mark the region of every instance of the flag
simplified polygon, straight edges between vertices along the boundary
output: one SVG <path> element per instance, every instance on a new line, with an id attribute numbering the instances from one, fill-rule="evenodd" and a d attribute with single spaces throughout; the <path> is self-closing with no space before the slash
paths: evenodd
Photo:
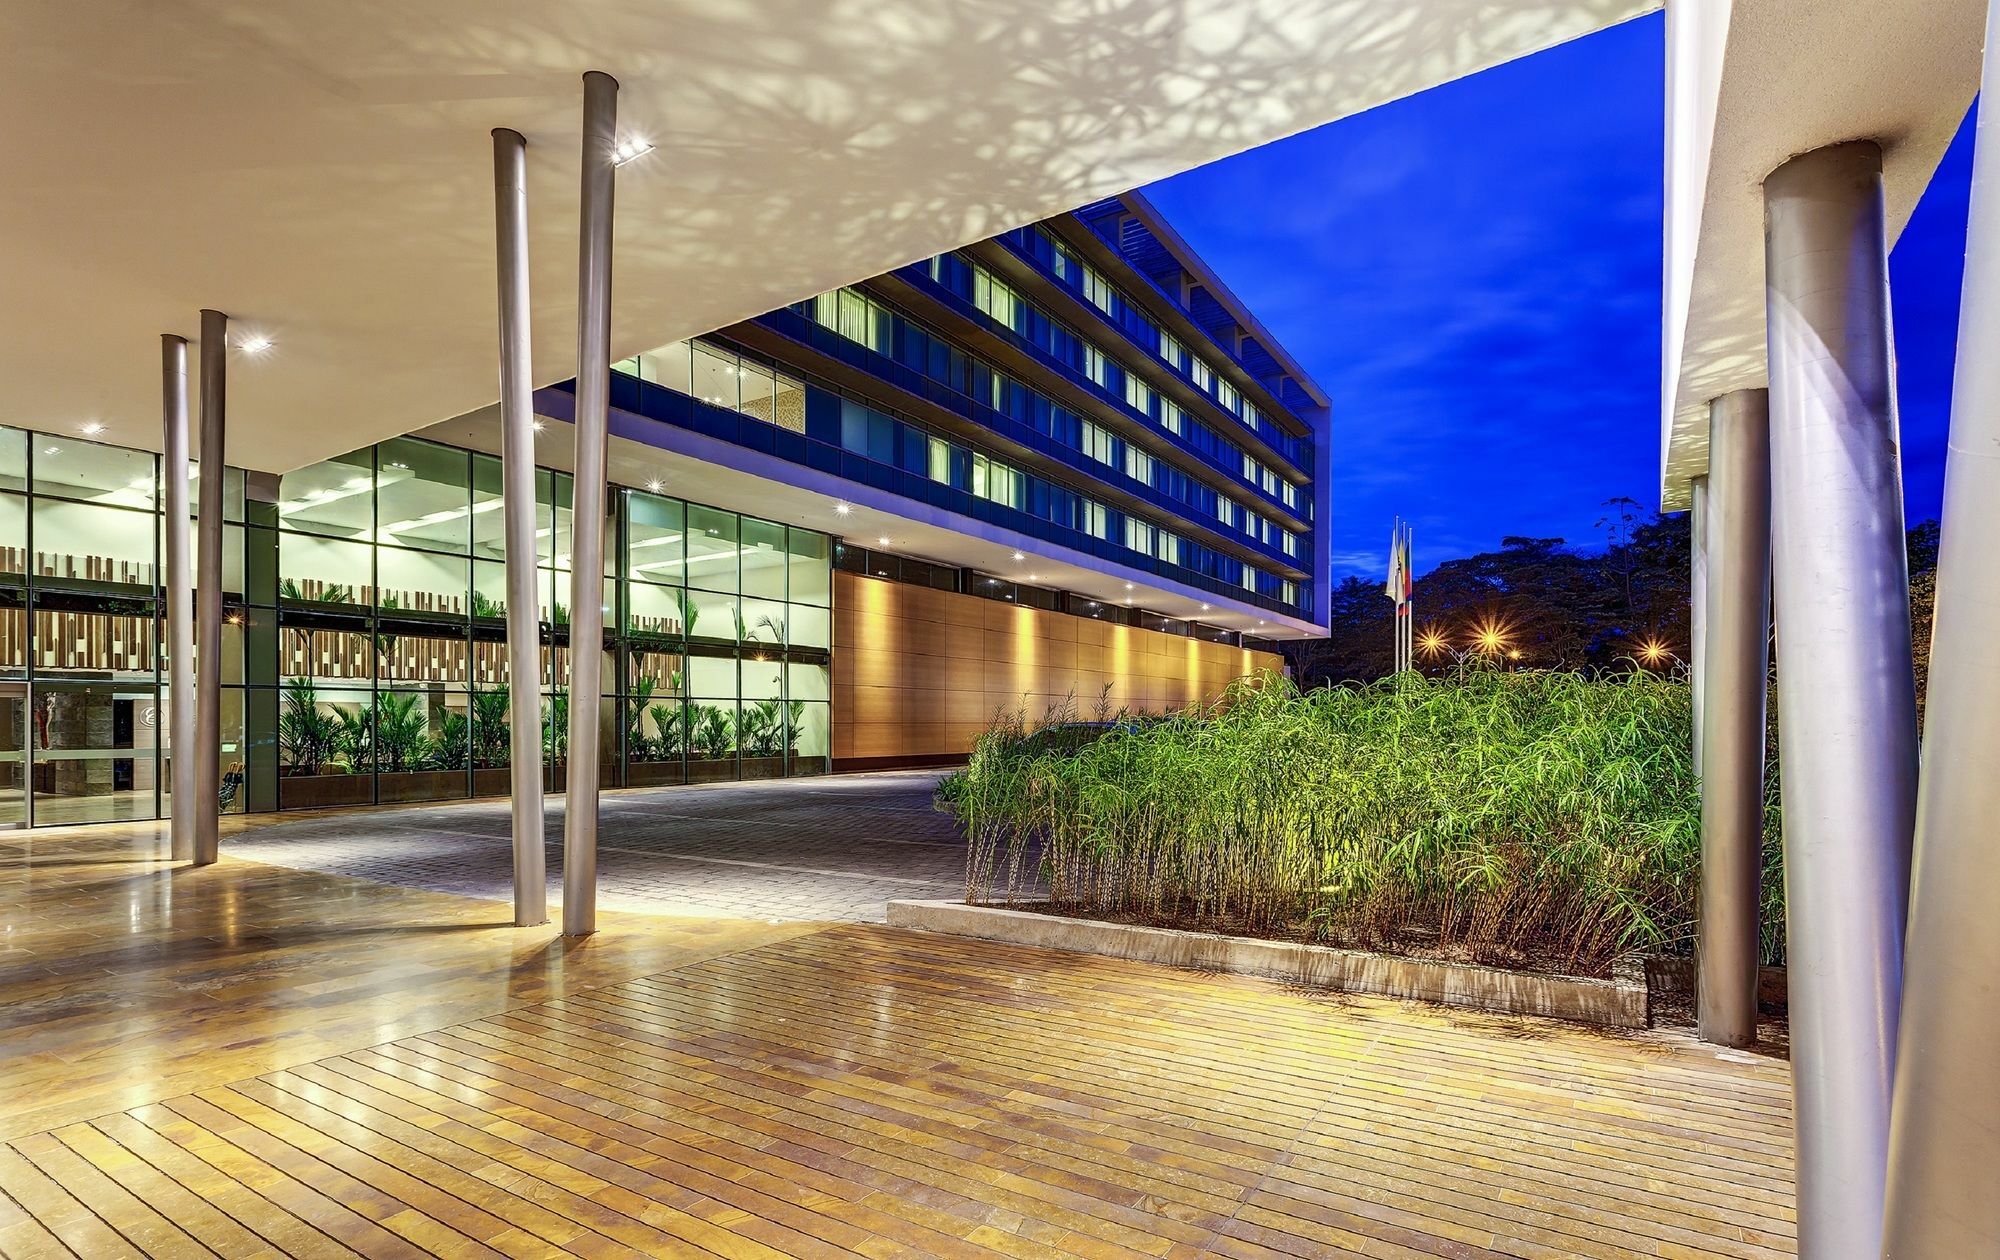
<path id="1" fill-rule="evenodd" d="M 1413 603 L 1414 589 L 1414 579 L 1412 549 L 1413 543 L 1413 528 L 1405 523 L 1403 531 L 1400 562 L 1399 566 L 1403 581 L 1403 586 L 1400 603 L 1406 607 Z"/>
<path id="2" fill-rule="evenodd" d="M 1403 544 L 1403 526 L 1399 520 L 1393 527 L 1387 579 L 1384 594 L 1396 602 L 1399 610 L 1407 597 L 1408 577 L 1405 567 L 1406 559 Z"/>

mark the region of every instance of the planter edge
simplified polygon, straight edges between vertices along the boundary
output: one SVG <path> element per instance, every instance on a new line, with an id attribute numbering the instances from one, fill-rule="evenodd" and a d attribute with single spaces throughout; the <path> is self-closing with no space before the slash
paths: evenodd
<path id="1" fill-rule="evenodd" d="M 1645 970 L 1636 961 L 1618 965 L 1611 980 L 1556 976 L 1434 960 L 1413 959 L 1312 944 L 1226 936 L 1176 929 L 1111 923 L 951 901 L 896 900 L 886 905 L 889 925 L 1001 942 L 1273 978 L 1316 987 L 1521 1015 L 1534 1015 L 1619 1028 L 1642 1029 L 1650 1026 Z"/>

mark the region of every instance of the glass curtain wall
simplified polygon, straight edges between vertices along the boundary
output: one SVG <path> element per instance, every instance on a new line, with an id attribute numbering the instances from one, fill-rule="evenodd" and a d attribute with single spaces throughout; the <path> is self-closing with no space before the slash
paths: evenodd
<path id="1" fill-rule="evenodd" d="M 496 457 L 400 438 L 285 475 L 272 502 L 247 503 L 241 470 L 225 475 L 222 804 L 227 812 L 501 795 L 509 791 L 508 672 L 500 464 Z M 159 461 L 150 453 L 0 427 L 0 827 L 158 818 L 168 811 L 169 765 Z M 638 490 L 618 490 L 606 523 L 604 695 L 598 698 L 607 786 L 825 773 L 829 765 L 830 538 Z M 561 789 L 569 699 L 570 481 L 541 469 L 537 478 L 539 677 L 548 788 Z"/>
<path id="2" fill-rule="evenodd" d="M 282 693 L 278 723 L 280 808 L 505 794 L 509 761 L 504 544 L 498 459 L 414 439 L 398 439 L 285 476 L 277 505 Z M 606 529 L 604 691 L 597 699 L 606 785 L 639 785 L 824 773 L 828 767 L 831 542 L 826 536 L 637 490 L 617 491 Z M 570 479 L 543 469 L 538 476 L 539 606 L 544 754 L 551 789 L 563 784 L 569 704 Z"/>
<path id="3" fill-rule="evenodd" d="M 160 589 L 159 467 L 156 455 L 87 441 L 0 428 L 0 726 L 0 827 L 149 819 L 164 813 L 168 763 L 162 599 Z M 225 639 L 222 757 L 224 809 L 244 810 L 244 700 L 240 627 L 243 620 L 243 499 L 240 473 L 225 479 L 227 516 L 225 602 L 233 624 Z"/>

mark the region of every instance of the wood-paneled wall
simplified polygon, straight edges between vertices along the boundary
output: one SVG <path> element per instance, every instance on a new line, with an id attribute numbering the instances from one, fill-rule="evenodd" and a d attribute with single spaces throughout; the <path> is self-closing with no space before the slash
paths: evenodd
<path id="1" fill-rule="evenodd" d="M 1093 719 L 1106 686 L 1109 709 L 1164 711 L 1211 698 L 1236 676 L 1283 668 L 1280 656 L 991 600 L 836 572 L 833 665 L 832 756 L 851 766 L 915 763 L 965 754 L 999 711 L 1025 710 L 1030 725 L 1038 725 L 1051 709 L 1068 703 L 1078 718 Z"/>

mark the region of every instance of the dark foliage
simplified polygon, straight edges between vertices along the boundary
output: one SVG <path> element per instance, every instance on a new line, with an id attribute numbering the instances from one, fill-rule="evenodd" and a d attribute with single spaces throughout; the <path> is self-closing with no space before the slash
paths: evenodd
<path id="1" fill-rule="evenodd" d="M 1629 499 L 1608 501 L 1596 546 L 1571 546 L 1562 538 L 1507 537 L 1499 550 L 1445 562 L 1419 578 L 1416 587 L 1417 633 L 1434 630 L 1446 641 L 1443 650 L 1417 653 L 1419 669 L 1436 676 L 1455 669 L 1460 654 L 1474 648 L 1477 629 L 1491 625 L 1505 633 L 1506 649 L 1498 663 L 1511 668 L 1605 669 L 1623 667 L 1640 656 L 1642 645 L 1655 641 L 1680 662 L 1689 657 L 1689 517 L 1643 512 Z M 1393 606 L 1379 578 L 1349 578 L 1332 589 L 1329 638 L 1285 645 L 1284 651 L 1302 686 L 1380 679 L 1390 672 Z M 1909 531 L 1915 648 L 1919 667 L 1927 656 L 1931 575 L 1936 563 L 1937 522 L 1927 520 Z"/>

